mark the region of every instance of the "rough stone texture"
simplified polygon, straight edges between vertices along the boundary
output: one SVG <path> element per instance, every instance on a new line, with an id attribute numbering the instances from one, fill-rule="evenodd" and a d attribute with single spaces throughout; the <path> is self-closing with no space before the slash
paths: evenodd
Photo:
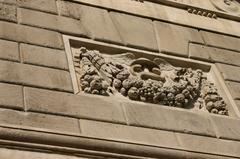
<path id="1" fill-rule="evenodd" d="M 15 0 L 0 0 L 1 3 L 10 4 L 17 4 L 17 1 Z"/>
<path id="2" fill-rule="evenodd" d="M 57 68 L 61 69 L 68 70 L 68 65 L 65 52 L 61 50 L 52 49 L 48 48 L 31 45 L 25 44 L 20 44 L 20 51 L 22 55 L 23 61 L 24 63 L 29 64 L 44 66 L 48 67 Z"/>
<path id="3" fill-rule="evenodd" d="M 213 120 L 214 125 L 216 128 L 217 135 L 219 138 L 235 140 L 239 140 L 240 142 L 240 126 L 239 128 L 240 121 L 239 119 L 233 118 L 228 117 L 228 118 L 216 116 L 214 115 L 215 116 L 211 116 L 212 122 Z"/>
<path id="4" fill-rule="evenodd" d="M 155 21 L 154 23 L 156 30 L 158 45 L 160 51 L 164 53 L 175 54 L 173 55 L 184 56 L 188 56 L 188 48 L 189 42 L 203 43 L 203 41 L 198 31 L 198 30 L 190 28 L 179 26 L 162 22 L 159 22 Z"/>
<path id="5" fill-rule="evenodd" d="M 156 51 L 158 50 L 156 41 L 155 34 L 152 22 L 150 19 L 147 19 L 129 15 L 125 14 L 122 14 L 114 12 L 110 12 L 112 19 L 120 34 L 124 42 L 127 46 L 136 47 Z"/>
<path id="6" fill-rule="evenodd" d="M 240 100 L 235 100 L 235 102 L 239 111 L 240 111 Z"/>
<path id="7" fill-rule="evenodd" d="M 23 109 L 23 90 L 22 86 L 8 84 L 4 83 L 0 83 L 0 105 L 1 107 L 17 109 Z"/>
<path id="8" fill-rule="evenodd" d="M 42 11 L 54 13 L 57 13 L 57 9 L 56 2 L 55 0 L 17 0 L 17 4 L 22 7 L 27 8 L 29 8 Z"/>
<path id="9" fill-rule="evenodd" d="M 236 82 L 231 82 L 227 81 L 226 83 L 229 89 L 231 94 L 234 99 L 240 99 L 240 83 Z"/>
<path id="10" fill-rule="evenodd" d="M 214 46 L 227 49 L 231 50 L 235 50 L 239 52 L 240 50 L 239 46 L 240 42 L 240 39 L 236 37 L 233 37 L 225 35 L 214 33 L 204 31 L 200 31 L 200 32 L 202 35 L 205 43 L 210 46 Z"/>
<path id="11" fill-rule="evenodd" d="M 63 90 L 64 91 L 72 92 L 72 85 L 69 73 L 65 71 L 47 68 L 16 63 L 14 62 L 0 61 L 0 81 L 20 84 L 46 88 L 51 89 Z"/>
<path id="12" fill-rule="evenodd" d="M 26 106 L 29 111 L 41 112 L 48 113 L 63 115 L 71 116 L 73 117 L 91 119 L 104 121 L 121 123 L 125 123 L 125 118 L 120 104 L 116 103 L 113 101 L 106 101 L 106 98 L 102 98 L 98 96 L 92 96 L 74 95 L 66 93 L 63 93 L 38 89 L 30 88 L 25 88 L 25 94 Z"/>
<path id="13" fill-rule="evenodd" d="M 178 147 L 178 143 L 176 138 L 173 132 L 169 132 L 158 130 L 134 127 L 115 124 L 85 120 L 80 119 L 80 123 L 81 135 L 87 136 L 88 137 L 92 137 L 100 139 L 104 139 L 108 140 L 125 142 L 132 143 L 147 145 L 176 148 Z"/>
<path id="14" fill-rule="evenodd" d="M 0 41 L 0 58 L 3 59 L 15 61 L 20 61 L 19 53 L 18 48 L 18 43 L 9 41 L 1 40 Z"/>
<path id="15" fill-rule="evenodd" d="M 29 151 L 19 150 L 11 149 L 1 148 L 0 151 L 0 158 L 5 159 L 46 159 L 44 158 L 53 159 L 86 159 L 88 158 L 77 157 L 73 156 L 63 155 L 51 153 L 44 152 L 46 153 L 41 152 Z"/>
<path id="16" fill-rule="evenodd" d="M 193 134 L 197 134 L 209 136 L 215 136 L 215 133 L 210 120 L 207 114 L 202 113 L 198 112 L 188 112 L 185 110 L 177 110 L 173 108 L 167 108 L 163 106 L 151 105 L 132 103 L 126 103 L 124 104 L 126 112 L 127 120 L 130 125 L 137 126 L 148 127 L 158 129 L 168 130 Z"/>
<path id="17" fill-rule="evenodd" d="M 29 43 L 43 46 L 55 48 L 63 49 L 63 43 L 61 35 L 58 33 L 51 31 L 25 26 L 1 21 L 0 24 L 1 28 L 0 33 L 0 38 L 11 40 L 19 42 Z"/>
<path id="18" fill-rule="evenodd" d="M 192 151 L 194 152 L 211 154 L 229 156 L 240 157 L 240 153 L 239 151 L 240 147 L 240 143 L 236 141 L 226 140 L 220 140 L 215 138 L 207 137 L 192 135 L 176 133 L 176 135 L 180 144 L 183 149 Z"/>
<path id="19" fill-rule="evenodd" d="M 190 57 L 195 59 L 211 61 L 216 62 L 228 64 L 233 65 L 240 66 L 240 53 L 238 52 L 228 50 L 205 46 L 204 45 L 196 44 L 191 43 L 189 47 L 189 51 Z"/>
<path id="20" fill-rule="evenodd" d="M 0 18 L 1 20 L 5 20 L 15 22 L 17 21 L 17 14 L 16 7 L 12 5 L 4 4 L 0 3 Z"/>
<path id="21" fill-rule="evenodd" d="M 79 19 L 79 23 L 88 31 L 90 37 L 96 40 L 111 42 L 120 44 L 122 41 L 119 34 L 116 29 L 107 10 L 91 7 L 86 6 L 63 1 L 59 1 L 60 10 L 60 14 L 66 16 L 74 18 Z"/>
<path id="22" fill-rule="evenodd" d="M 18 9 L 18 14 L 19 22 L 22 24 L 44 28 L 52 30 L 54 30 L 65 33 L 70 34 L 82 36 L 86 36 L 86 32 L 81 23 L 80 22 L 80 21 L 65 17 L 63 17 L 46 13 L 35 11 L 34 11 L 27 9 L 20 9 L 22 8 Z"/>
<path id="23" fill-rule="evenodd" d="M 240 82 L 240 67 L 231 66 L 231 65 L 220 64 L 216 64 L 217 67 L 223 76 L 224 79 L 227 80 L 233 81 Z"/>
<path id="24" fill-rule="evenodd" d="M 9 110 L 5 109 L 0 109 L 1 116 L 0 117 L 0 125 L 3 126 L 11 127 L 16 128 L 27 129 L 41 131 L 47 132 L 51 132 L 63 134 L 79 134 L 79 131 L 78 120 L 76 119 L 64 117 L 49 115 L 40 114 L 34 113 L 30 113 L 18 111 Z"/>

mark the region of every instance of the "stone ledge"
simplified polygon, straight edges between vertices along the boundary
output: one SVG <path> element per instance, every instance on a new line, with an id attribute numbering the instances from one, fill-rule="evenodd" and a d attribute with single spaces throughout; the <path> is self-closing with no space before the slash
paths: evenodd
<path id="1" fill-rule="evenodd" d="M 215 159 L 232 159 L 236 158 L 240 156 L 239 152 L 231 153 L 232 152 L 239 149 L 239 142 L 215 139 L 213 143 L 211 139 L 211 144 L 207 144 L 209 139 L 210 138 L 197 138 L 197 136 L 188 135 L 184 137 L 181 137 L 181 139 L 194 139 L 194 143 L 186 145 L 187 142 L 183 143 L 183 149 L 170 149 L 163 147 L 158 147 L 135 144 L 120 142 L 89 138 L 84 137 L 70 136 L 32 131 L 16 129 L 6 128 L 0 127 L 0 139 L 5 139 L 0 141 L 0 146 L 1 144 L 14 146 L 15 145 L 32 149 L 36 148 L 39 150 L 51 150 L 57 152 L 65 152 L 79 154 L 77 153 L 86 154 L 86 150 L 90 150 L 90 154 L 98 154 L 98 156 L 113 157 L 122 156 L 123 159 L 128 159 L 132 156 L 135 156 L 135 158 L 157 158 L 180 159 L 185 159 L 190 157 L 192 159 L 199 159 L 199 157 Z M 211 146 L 210 152 L 205 153 L 205 150 L 209 148 Z M 218 146 L 219 150 L 215 149 L 215 146 L 220 144 L 221 148 Z M 201 147 L 205 147 L 202 151 Z M 193 140 L 187 140 L 191 142 Z M 84 148 L 84 151 L 81 149 Z M 193 145 L 194 147 L 190 147 Z"/>

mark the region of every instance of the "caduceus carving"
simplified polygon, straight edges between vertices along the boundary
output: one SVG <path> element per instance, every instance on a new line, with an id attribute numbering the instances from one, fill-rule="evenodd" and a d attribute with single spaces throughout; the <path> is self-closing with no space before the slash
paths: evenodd
<path id="1" fill-rule="evenodd" d="M 208 111 L 209 112 L 217 114 L 227 115 L 228 113 L 225 102 L 218 93 L 217 89 L 212 82 L 209 82 L 203 71 L 199 69 L 195 70 L 189 68 L 175 67 L 173 66 L 163 59 L 157 58 L 150 60 L 146 58 L 137 58 L 131 53 L 127 53 L 115 55 L 105 55 L 95 50 L 88 50 L 85 48 L 81 48 L 74 54 L 75 62 L 79 63 L 77 71 L 79 75 L 79 83 L 82 91 L 86 93 L 108 96 L 119 94 L 133 100 L 146 102 L 176 107 L 187 108 L 195 108 Z"/>

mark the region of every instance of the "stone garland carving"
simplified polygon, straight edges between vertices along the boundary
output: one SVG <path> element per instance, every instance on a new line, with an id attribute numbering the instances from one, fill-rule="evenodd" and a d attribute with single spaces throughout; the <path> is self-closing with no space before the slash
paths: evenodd
<path id="1" fill-rule="evenodd" d="M 195 108 L 217 114 L 228 115 L 228 113 L 225 102 L 219 94 L 214 84 L 207 80 L 204 72 L 200 69 L 194 70 L 190 68 L 175 67 L 160 58 L 155 58 L 153 61 L 145 58 L 140 58 L 136 59 L 133 54 L 129 53 L 114 55 L 104 55 L 95 50 L 88 50 L 82 47 L 75 52 L 74 59 L 75 67 L 81 89 L 84 93 L 97 94 L 97 95 L 110 96 L 120 94 L 132 100 L 140 101 L 181 108 Z"/>
<path id="2" fill-rule="evenodd" d="M 197 8 L 196 8 L 190 7 L 192 8 L 188 8 L 187 11 L 190 13 L 198 15 L 207 17 L 212 18 L 213 18 L 217 19 L 217 15 L 213 12 L 201 9 Z"/>

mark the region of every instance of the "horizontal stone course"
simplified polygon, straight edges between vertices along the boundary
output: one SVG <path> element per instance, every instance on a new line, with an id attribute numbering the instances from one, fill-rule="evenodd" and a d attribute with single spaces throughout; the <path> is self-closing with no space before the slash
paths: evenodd
<path id="1" fill-rule="evenodd" d="M 86 158 L 71 156 L 52 153 L 42 152 L 37 152 L 29 150 L 28 151 L 12 149 L 2 148 L 0 148 L 0 156 L 1 158 L 10 159 L 21 159 L 25 158 L 36 159 L 42 159 L 46 158 L 51 159 L 88 159 Z"/>
<path id="2" fill-rule="evenodd" d="M 87 31 L 89 37 L 96 40 L 110 42 L 120 44 L 122 44 L 122 41 L 118 32 L 115 27 L 107 10 L 91 7 L 79 4 L 69 2 L 65 1 L 58 1 L 60 10 L 59 8 L 60 15 L 61 15 L 77 19 L 79 20 L 80 25 L 84 27 Z"/>
<path id="3" fill-rule="evenodd" d="M 49 113 L 54 114 L 70 116 L 78 118 L 82 118 L 89 119 L 105 121 L 119 123 L 125 123 L 125 118 L 122 109 L 121 105 L 113 100 L 109 100 L 109 98 L 99 96 L 75 95 L 61 92 L 49 91 L 40 89 L 32 88 L 25 88 L 25 95 L 26 106 L 29 111 Z"/>
<path id="4" fill-rule="evenodd" d="M 169 132 L 165 131 L 150 129 L 134 127 L 108 123 L 100 122 L 93 121 L 80 119 L 80 123 L 81 135 L 100 139 L 104 139 L 114 141 L 119 141 L 128 143 L 132 143 L 144 145 L 148 145 L 162 147 L 178 148 L 178 142 L 173 132 Z"/>
<path id="5" fill-rule="evenodd" d="M 207 136 L 214 136 L 216 135 L 210 120 L 209 115 L 204 113 L 198 112 L 192 112 L 185 110 L 181 110 L 174 108 L 169 108 L 162 106 L 150 104 L 134 103 L 126 103 L 124 104 L 126 113 L 127 120 L 129 125 L 137 126 L 146 127 L 157 129 L 168 130 L 177 132 L 181 132 L 185 133 L 202 135 Z"/>
<path id="6" fill-rule="evenodd" d="M 44 28 L 61 32 L 68 34 L 70 34 L 82 36 L 86 36 L 87 34 L 80 21 L 73 19 L 56 15 L 35 11 L 27 9 L 19 8 L 18 11 L 18 18 L 20 23 L 32 26 L 41 27 L 39 28 Z"/>
<path id="7" fill-rule="evenodd" d="M 212 114 L 211 119 L 213 123 L 216 128 L 217 136 L 220 138 L 233 140 L 237 140 L 240 141 L 240 126 L 239 128 L 240 120 L 237 118 L 225 117 L 213 115 Z"/>
<path id="8" fill-rule="evenodd" d="M 0 40 L 0 59 L 2 59 L 14 61 L 20 61 L 18 46 L 18 43 L 4 40 Z"/>
<path id="9" fill-rule="evenodd" d="M 154 21 L 154 25 L 156 30 L 157 38 L 158 43 L 159 51 L 164 53 L 177 55 L 180 56 L 188 56 L 188 48 L 189 42 L 204 43 L 202 39 L 200 34 L 199 34 L 198 30 L 186 27 L 176 25 L 163 22 L 160 22 Z"/>
<path id="10" fill-rule="evenodd" d="M 63 43 L 62 37 L 60 33 L 55 32 L 47 30 L 37 28 L 21 25 L 16 24 L 12 23 L 4 22 L 0 21 L 1 30 L 0 31 L 0 38 L 4 39 L 9 40 L 20 42 L 27 43 L 44 46 L 47 47 L 62 49 L 64 48 Z"/>
<path id="11" fill-rule="evenodd" d="M 190 57 L 196 59 L 209 61 L 223 63 L 233 65 L 240 66 L 240 54 L 239 52 L 231 51 L 229 50 L 212 47 L 205 46 L 200 44 L 196 44 L 190 43 L 189 50 Z"/>
<path id="12" fill-rule="evenodd" d="M 0 3 L 0 18 L 1 20 L 5 20 L 15 22 L 17 21 L 17 11 L 16 6 L 5 4 Z"/>
<path id="13" fill-rule="evenodd" d="M 115 25 L 120 34 L 121 38 L 122 38 L 125 45 L 132 47 L 134 47 L 146 49 L 154 51 L 158 51 L 158 48 L 156 39 L 153 25 L 152 20 L 144 18 L 142 18 L 134 16 L 121 13 L 114 12 L 110 12 L 110 14 Z"/>
<path id="14" fill-rule="evenodd" d="M 223 159 L 225 159 L 233 157 L 239 158 L 240 156 L 240 151 L 239 153 L 240 146 L 240 142 L 236 141 L 227 140 L 223 140 L 209 137 L 205 137 L 201 136 L 184 134 L 180 133 L 176 133 L 180 146 L 181 144 L 181 149 L 187 150 L 193 152 L 197 152 L 200 154 L 202 153 L 220 155 L 216 158 Z M 197 159 L 196 155 L 194 158 L 196 157 Z"/>
<path id="15" fill-rule="evenodd" d="M 206 44 L 206 45 L 213 46 L 214 46 L 227 49 L 232 50 L 234 50 L 240 52 L 239 43 L 240 45 L 240 40 L 239 38 L 226 35 L 219 34 L 205 31 L 200 31 L 200 33 L 201 33 L 204 40 Z"/>
<path id="16" fill-rule="evenodd" d="M 64 117 L 49 115 L 33 113 L 17 111 L 10 110 L 4 109 L 0 109 L 1 116 L 0 117 L 0 125 L 6 127 L 10 127 L 22 129 L 35 130 L 40 131 L 57 133 L 64 134 L 74 134 L 79 135 L 79 129 L 78 120 L 76 119 Z"/>
<path id="17" fill-rule="evenodd" d="M 68 70 L 68 65 L 66 57 L 66 53 L 62 50 L 53 49 L 42 47 L 32 45 L 24 44 L 20 44 L 20 51 L 22 55 L 23 61 L 24 63 L 29 64 L 44 66 L 49 67 L 57 68 L 61 69 Z"/>
<path id="18" fill-rule="evenodd" d="M 19 109 L 23 110 L 24 109 L 23 100 L 23 87 L 18 85 L 13 85 L 4 83 L 0 83 L 0 107 L 8 108 L 13 109 Z"/>
<path id="19" fill-rule="evenodd" d="M 42 11 L 53 13 L 57 13 L 57 8 L 56 1 L 54 0 L 16 0 L 18 5 L 22 7 L 29 8 Z"/>
<path id="20" fill-rule="evenodd" d="M 32 86 L 45 88 L 50 89 L 55 89 L 65 91 L 72 92 L 72 85 L 69 72 L 53 69 L 41 67 L 18 63 L 5 61 L 0 61 L 0 81 L 4 82 L 20 84 Z"/>
<path id="21" fill-rule="evenodd" d="M 216 65 L 222 75 L 225 80 L 236 81 L 236 82 L 240 82 L 240 67 L 228 65 L 222 64 L 217 63 Z"/>

